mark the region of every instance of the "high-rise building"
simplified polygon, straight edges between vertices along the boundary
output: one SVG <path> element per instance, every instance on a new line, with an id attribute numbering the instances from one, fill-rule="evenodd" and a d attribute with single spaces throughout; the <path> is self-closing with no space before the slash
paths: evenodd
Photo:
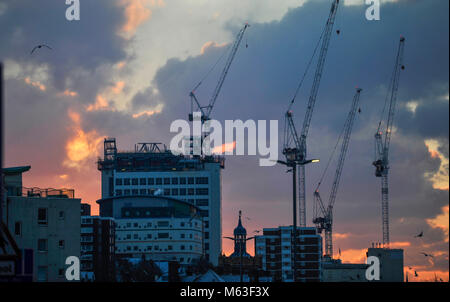
<path id="1" fill-rule="evenodd" d="M 90 216 L 81 216 L 81 258 L 80 256 L 82 278 L 91 281 L 98 281 L 102 282 L 109 281 L 115 281 L 115 223 L 114 219 L 110 217 Z"/>
<path id="2" fill-rule="evenodd" d="M 271 274 L 274 281 L 293 281 L 293 270 L 292 237 L 293 226 L 282 226 L 277 228 L 267 228 L 263 229 L 263 235 L 255 236 L 255 255 L 262 257 L 262 266 L 263 270 Z M 321 270 L 322 246 L 322 239 L 314 227 L 298 227 L 297 231 L 296 250 L 296 272 L 297 276 L 296 280 L 305 282 L 310 281 L 320 282 Z"/>
<path id="3" fill-rule="evenodd" d="M 368 247 L 367 256 L 368 257 L 374 256 L 378 258 L 380 263 L 380 279 L 378 282 L 404 282 L 403 253 L 403 249 L 391 249 L 373 245 L 369 249 Z"/>
<path id="4" fill-rule="evenodd" d="M 22 186 L 22 174 L 32 167 L 27 166 L 23 167 L 3 168 L 7 196 L 6 201 L 2 204 L 3 221 L 11 232 L 14 239 L 20 249 L 33 252 L 32 281 L 48 281 L 55 282 L 66 281 L 65 272 L 67 267 L 65 261 L 70 256 L 80 257 L 80 199 L 74 198 L 74 190 L 64 189 L 54 189 L 26 188 Z"/>
<path id="5" fill-rule="evenodd" d="M 102 175 L 102 199 L 126 196 L 163 196 L 183 201 L 198 207 L 200 214 L 203 218 L 203 237 L 205 258 L 213 264 L 217 266 L 222 247 L 221 206 L 221 171 L 224 167 L 224 158 L 217 156 L 198 157 L 192 156 L 175 155 L 160 144 L 152 143 L 140 143 L 136 145 L 134 151 L 118 152 L 115 138 L 109 138 L 104 140 L 104 158 L 99 160 L 98 167 Z"/>

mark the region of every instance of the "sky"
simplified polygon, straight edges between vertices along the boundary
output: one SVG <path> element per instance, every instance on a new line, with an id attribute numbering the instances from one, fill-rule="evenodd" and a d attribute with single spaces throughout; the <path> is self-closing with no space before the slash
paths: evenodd
<path id="1" fill-rule="evenodd" d="M 190 109 L 189 92 L 224 54 L 246 21 L 250 24 L 213 111 L 213 118 L 219 120 L 278 120 L 280 156 L 282 147 L 284 114 L 309 61 L 329 13 L 331 0 L 215 0 L 81 0 L 80 20 L 68 22 L 64 16 L 68 6 L 62 1 L 0 0 L 0 59 L 5 65 L 6 166 L 31 165 L 32 169 L 24 175 L 24 186 L 31 187 L 73 188 L 77 197 L 93 206 L 94 212 L 98 211 L 95 201 L 100 198 L 100 173 L 95 162 L 102 154 L 104 137 L 116 137 L 120 151 L 132 149 L 135 143 L 144 141 L 169 143 L 173 135 L 168 129 L 174 119 L 186 119 Z M 361 112 L 356 118 L 334 210 L 334 252 L 345 262 L 365 262 L 365 250 L 374 242 L 382 241 L 380 179 L 374 176 L 374 138 L 388 88 L 400 35 L 406 36 L 404 59 L 405 69 L 401 75 L 390 155 L 390 214 L 391 246 L 405 249 L 405 269 L 410 281 L 433 280 L 435 275 L 449 281 L 449 79 L 448 0 L 401 0 L 381 1 L 380 21 L 366 21 L 364 1 L 353 0 L 341 2 L 335 26 L 341 34 L 333 33 L 308 138 L 308 155 L 322 161 L 306 167 L 307 199 L 307 223 L 312 226 L 313 192 L 344 124 L 356 87 L 361 87 Z M 223 236 L 230 236 L 237 223 L 238 210 L 243 210 L 244 224 L 250 236 L 262 228 L 290 225 L 292 220 L 291 177 L 282 166 L 260 167 L 256 156 L 231 156 L 226 157 L 222 180 Z M 292 108 L 297 129 L 301 127 L 316 62 L 315 59 Z M 205 79 L 195 94 L 205 103 L 211 95 L 224 63 L 223 58 Z M 323 199 L 327 201 L 337 163 L 333 160 L 320 188 Z M 232 241 L 223 241 L 223 250 L 228 256 L 232 251 Z M 34 46 L 43 42 L 53 49 L 42 48 L 29 55 Z M 421 252 L 432 253 L 434 258 L 422 256 Z M 253 243 L 249 241 L 248 250 L 253 255 Z M 424 237 L 415 238 L 422 230 Z"/>

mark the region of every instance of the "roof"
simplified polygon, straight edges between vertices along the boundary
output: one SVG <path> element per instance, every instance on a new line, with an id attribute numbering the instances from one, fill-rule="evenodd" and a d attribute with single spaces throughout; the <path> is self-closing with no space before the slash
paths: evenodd
<path id="1" fill-rule="evenodd" d="M 19 167 L 15 167 L 3 168 L 3 173 L 6 175 L 10 175 L 22 173 L 30 170 L 31 166 L 17 166 Z"/>
<path id="2" fill-rule="evenodd" d="M 246 229 L 242 226 L 241 217 L 241 211 L 239 211 L 239 216 L 238 225 L 234 230 L 234 235 L 245 235 L 247 234 Z"/>

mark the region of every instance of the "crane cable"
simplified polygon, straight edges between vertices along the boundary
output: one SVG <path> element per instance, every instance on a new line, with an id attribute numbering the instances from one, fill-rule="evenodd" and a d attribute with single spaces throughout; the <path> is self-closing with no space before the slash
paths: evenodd
<path id="1" fill-rule="evenodd" d="M 231 42 L 230 44 L 218 59 L 215 63 L 203 77 L 199 82 L 191 91 L 195 91 L 203 82 L 210 74 L 215 68 L 229 50 L 232 45 Z"/>
<path id="2" fill-rule="evenodd" d="M 346 122 L 340 134 L 333 150 L 328 160 L 326 167 L 323 172 L 321 177 L 315 190 L 317 192 L 321 184 L 322 183 L 328 169 L 336 151 L 339 144 L 342 138 L 343 134 L 345 130 Z"/>
<path id="3" fill-rule="evenodd" d="M 293 97 L 290 103 L 287 111 L 290 111 L 295 100 L 301 87 L 302 86 L 305 79 L 306 75 L 308 72 L 314 58 L 316 54 L 319 47 L 321 41 L 325 32 L 326 27 L 325 27 L 322 32 L 318 41 L 316 45 L 312 56 L 307 65 L 307 67 L 297 87 Z"/>

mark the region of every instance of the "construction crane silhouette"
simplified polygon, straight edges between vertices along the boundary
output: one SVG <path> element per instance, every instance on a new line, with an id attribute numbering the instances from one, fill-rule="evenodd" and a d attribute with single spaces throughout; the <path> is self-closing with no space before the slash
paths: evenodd
<path id="1" fill-rule="evenodd" d="M 285 115 L 285 123 L 284 140 L 283 153 L 286 157 L 288 163 L 298 163 L 299 167 L 299 223 L 300 227 L 306 227 L 306 209 L 305 176 L 305 168 L 303 163 L 306 162 L 307 150 L 306 145 L 306 141 L 319 88 L 324 68 L 326 58 L 338 8 L 339 0 L 334 0 L 331 7 L 328 19 L 321 37 L 322 42 L 312 86 L 303 123 L 302 130 L 299 137 L 293 121 L 293 114 L 291 109 L 298 91 L 303 80 L 300 83 L 287 111 Z"/>
<path id="2" fill-rule="evenodd" d="M 330 194 L 328 205 L 325 207 L 319 192 L 319 188 L 323 179 L 323 175 L 318 185 L 314 193 L 314 217 L 313 222 L 316 226 L 319 232 L 325 231 L 325 256 L 332 258 L 333 254 L 332 228 L 333 222 L 333 208 L 335 203 L 344 164 L 352 131 L 357 110 L 358 112 L 360 98 L 361 88 L 357 88 L 352 103 L 351 107 L 344 125 L 343 131 L 338 139 L 338 144 L 342 136 L 342 142 L 340 154 L 337 164 L 335 175 Z M 326 169 L 325 170 L 324 175 L 326 174 Z M 330 159 L 333 157 L 333 153 Z"/>
<path id="3" fill-rule="evenodd" d="M 197 112 L 202 115 L 201 116 L 200 120 L 202 128 L 201 129 L 205 128 L 200 137 L 196 137 L 190 136 L 188 144 L 190 150 L 189 154 L 197 154 L 201 153 L 204 141 L 209 135 L 209 126 L 203 127 L 204 123 L 210 120 L 210 116 L 221 90 L 233 61 L 241 43 L 246 29 L 251 25 L 245 23 L 244 27 L 240 29 L 236 37 L 227 60 L 218 81 L 208 105 L 201 105 L 195 93 L 196 89 L 203 83 L 203 79 L 190 91 L 191 107 L 191 112 L 188 117 L 191 122 L 198 119 Z M 205 147 L 209 147 L 207 142 Z M 197 149 L 197 152 L 193 151 Z"/>
<path id="4" fill-rule="evenodd" d="M 202 106 L 199 101 L 195 94 L 195 90 L 202 84 L 202 81 L 199 82 L 190 93 L 191 101 L 191 112 L 189 115 L 189 120 L 193 121 L 194 103 L 196 106 L 196 110 L 200 111 L 202 115 L 202 122 L 209 120 L 210 116 L 223 85 L 228 74 L 230 68 L 241 43 L 246 30 L 250 25 L 247 23 L 245 23 L 244 27 L 240 29 L 236 37 L 227 60 L 225 65 L 219 78 L 219 80 L 214 90 L 212 97 L 207 105 Z"/>
<path id="5" fill-rule="evenodd" d="M 401 70 L 405 69 L 403 62 L 403 57 L 405 38 L 401 35 L 398 49 L 395 64 L 388 92 L 382 114 L 375 137 L 375 160 L 372 164 L 376 167 L 375 176 L 381 178 L 382 208 L 382 221 L 383 243 L 383 247 L 388 248 L 390 244 L 389 231 L 389 196 L 388 183 L 389 161 L 389 150 L 396 105 L 399 82 Z M 387 115 L 386 126 L 384 132 L 384 140 L 382 130 L 383 116 L 385 112 L 387 103 L 389 105 Z"/>

